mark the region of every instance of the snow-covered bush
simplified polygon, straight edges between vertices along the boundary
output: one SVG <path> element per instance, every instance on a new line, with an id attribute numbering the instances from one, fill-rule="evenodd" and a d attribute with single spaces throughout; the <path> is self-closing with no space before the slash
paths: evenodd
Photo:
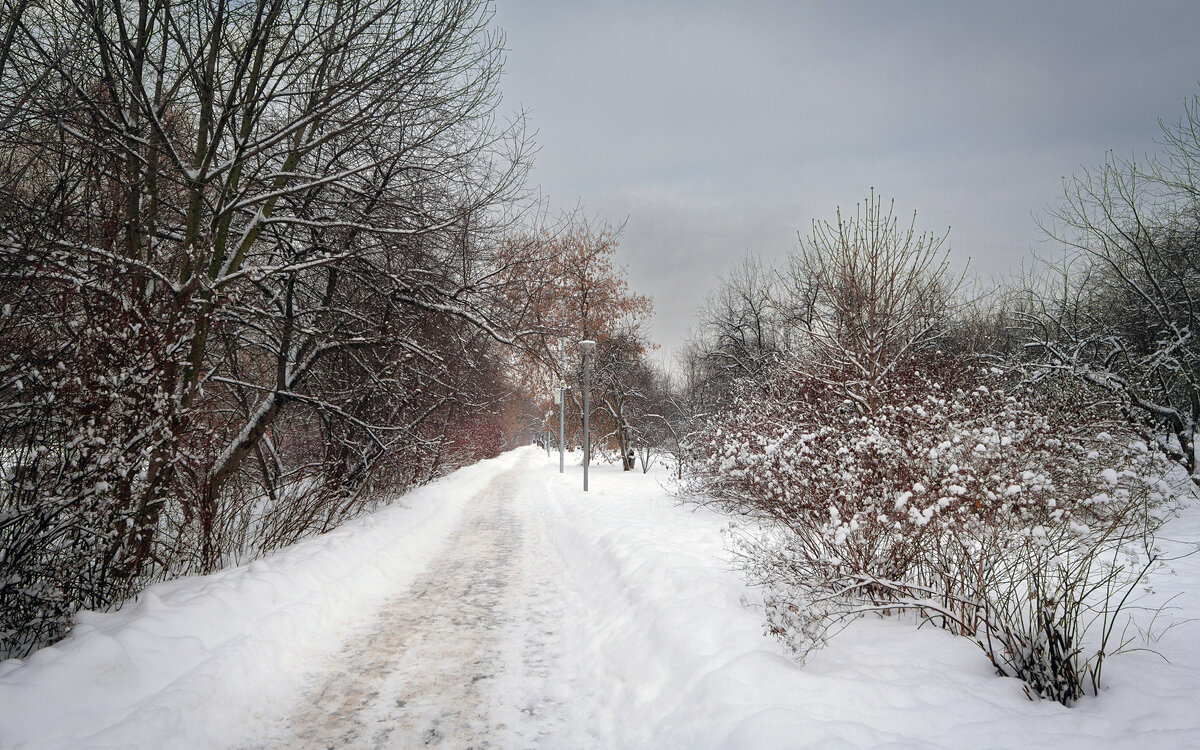
<path id="1" fill-rule="evenodd" d="M 822 624 L 860 611 L 908 609 L 979 642 L 1000 672 L 1023 678 L 1035 693 L 1067 702 L 1079 697 L 1088 674 L 1097 682 L 1104 650 L 1090 652 L 1080 639 L 1095 616 L 1102 620 L 1104 635 L 1111 634 L 1110 618 L 1146 562 L 1154 524 L 1153 497 L 1142 480 L 1155 475 L 1156 456 L 1113 426 L 1095 427 L 1094 416 L 1056 405 L 997 376 L 945 358 L 931 358 L 897 371 L 888 388 L 889 398 L 870 412 L 856 407 L 826 372 L 817 377 L 798 365 L 781 368 L 767 385 L 748 388 L 732 409 L 713 417 L 693 441 L 703 458 L 685 483 L 685 491 L 750 515 L 756 528 L 733 533 L 733 546 L 753 580 L 768 587 L 768 628 L 801 651 L 821 642 Z M 1140 543 L 1139 563 L 1124 559 L 1131 541 Z"/>

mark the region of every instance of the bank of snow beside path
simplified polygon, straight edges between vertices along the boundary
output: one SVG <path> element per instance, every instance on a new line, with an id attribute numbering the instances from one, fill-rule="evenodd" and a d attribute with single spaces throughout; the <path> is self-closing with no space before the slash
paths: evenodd
<path id="1" fill-rule="evenodd" d="M 578 477 L 552 475 L 544 513 L 574 588 L 588 591 L 590 615 L 581 623 L 566 671 L 584 675 L 562 743 L 546 742 L 547 747 L 607 746 L 673 748 L 1080 748 L 1195 748 L 1200 741 L 1200 615 L 1200 555 L 1174 561 L 1153 577 L 1147 603 L 1178 594 L 1158 625 L 1178 622 L 1153 646 L 1172 662 L 1147 651 L 1113 656 L 1104 668 L 1108 689 L 1070 709 L 1051 701 L 1029 702 L 1019 681 L 997 677 L 982 652 L 968 641 L 933 628 L 874 618 L 857 621 L 801 668 L 763 633 L 763 617 L 753 606 L 758 597 L 729 566 L 719 533 L 729 519 L 713 511 L 680 507 L 658 484 L 667 477 L 625 473 L 605 466 L 593 471 L 589 495 L 577 491 Z M 1200 508 L 1193 505 L 1164 529 L 1163 550 L 1178 556 L 1200 543 Z"/>
<path id="2" fill-rule="evenodd" d="M 201 577 L 190 577 L 153 585 L 117 613 L 80 613 L 71 634 L 57 645 L 43 649 L 26 660 L 0 662 L 0 748 L 207 748 L 239 743 L 264 717 L 285 709 L 314 667 L 366 623 L 385 600 L 403 591 L 442 545 L 460 517 L 464 502 L 520 458 L 512 453 L 464 469 L 415 491 L 383 509 L 248 565 Z"/>

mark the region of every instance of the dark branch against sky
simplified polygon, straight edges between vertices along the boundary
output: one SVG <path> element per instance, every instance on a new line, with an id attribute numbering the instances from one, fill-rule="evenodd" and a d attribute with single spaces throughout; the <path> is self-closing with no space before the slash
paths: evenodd
<path id="1" fill-rule="evenodd" d="M 1049 253 L 1033 217 L 1058 201 L 1064 177 L 1102 163 L 1107 150 L 1138 159 L 1157 148 L 1158 120 L 1176 121 L 1186 100 L 1200 91 L 1200 2 L 971 2 L 580 2 L 497 0 L 497 22 L 507 35 L 506 106 L 527 108 L 541 148 L 532 173 L 555 210 L 583 207 L 588 215 L 626 224 L 619 261 L 627 265 L 634 289 L 654 297 L 656 312 L 650 334 L 670 352 L 686 335 L 706 292 L 737 258 L 749 251 L 769 260 L 785 257 L 815 218 L 831 218 L 839 205 L 850 212 L 871 188 L 895 201 L 898 214 L 918 213 L 918 228 L 950 232 L 951 257 L 984 278 L 1007 275 L 1036 253 Z"/>

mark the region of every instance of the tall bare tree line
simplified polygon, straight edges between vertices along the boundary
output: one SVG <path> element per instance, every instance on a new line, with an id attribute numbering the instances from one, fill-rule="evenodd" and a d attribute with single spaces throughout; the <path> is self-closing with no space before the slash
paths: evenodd
<path id="1" fill-rule="evenodd" d="M 380 491 L 428 479 L 461 424 L 506 396 L 504 348 L 538 332 L 527 303 L 550 288 L 531 268 L 545 268 L 545 245 L 501 242 L 523 193 L 528 142 L 519 116 L 505 121 L 498 112 L 502 43 L 485 2 L 407 2 L 89 0 L 46 2 L 18 0 L 3 4 L 0 88 L 0 434 L 4 479 L 0 501 L 0 623 L 4 652 L 18 654 L 61 633 L 73 608 L 109 606 L 155 578 L 220 567 L 318 532 L 378 501 Z"/>

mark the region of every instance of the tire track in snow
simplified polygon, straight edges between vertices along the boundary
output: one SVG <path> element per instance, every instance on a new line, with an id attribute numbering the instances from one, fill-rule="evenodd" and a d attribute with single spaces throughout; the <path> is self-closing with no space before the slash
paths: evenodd
<path id="1" fill-rule="evenodd" d="M 329 675 L 282 723 L 286 725 L 270 748 L 378 748 L 438 746 L 479 749 L 493 747 L 489 739 L 505 728 L 491 716 L 487 685 L 503 667 L 499 635 L 505 623 L 500 620 L 506 593 L 517 577 L 523 537 L 521 520 L 512 506 L 519 467 L 500 475 L 470 501 L 461 524 L 450 536 L 444 550 L 406 593 L 385 605 L 372 632 L 349 644 L 331 666 Z"/>

